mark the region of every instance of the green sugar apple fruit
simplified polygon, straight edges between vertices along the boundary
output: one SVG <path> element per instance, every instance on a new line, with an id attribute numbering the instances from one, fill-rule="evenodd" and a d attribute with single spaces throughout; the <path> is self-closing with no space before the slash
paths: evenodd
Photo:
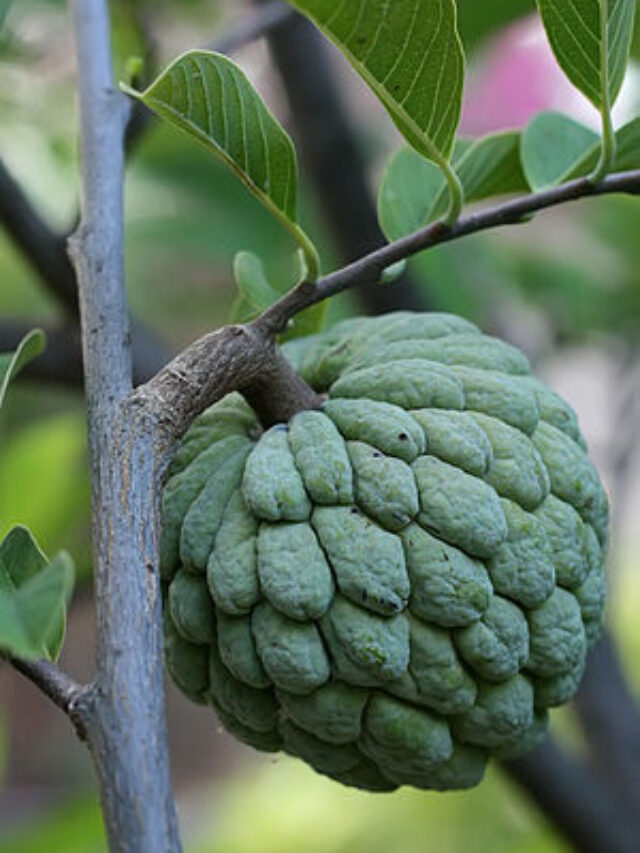
<path id="1" fill-rule="evenodd" d="M 161 567 L 165 588 L 165 655 L 173 680 L 191 699 L 210 704 L 231 734 L 262 751 L 284 750 L 344 784 L 386 792 L 400 785 L 439 790 L 471 787 L 480 781 L 489 757 L 513 758 L 532 748 L 546 733 L 548 710 L 574 695 L 584 671 L 587 652 L 599 637 L 604 601 L 603 552 L 607 537 L 608 507 L 602 484 L 588 459 L 574 412 L 559 396 L 531 376 L 525 355 L 460 318 L 442 314 L 395 313 L 383 317 L 347 320 L 325 334 L 287 344 L 286 353 L 300 374 L 326 399 L 319 411 L 301 411 L 288 422 L 263 431 L 250 407 L 235 393 L 210 408 L 193 423 L 175 457 L 164 493 Z"/>

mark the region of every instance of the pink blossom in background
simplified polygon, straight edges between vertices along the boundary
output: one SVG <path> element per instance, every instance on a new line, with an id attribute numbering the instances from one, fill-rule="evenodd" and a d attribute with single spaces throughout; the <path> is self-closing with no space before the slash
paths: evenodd
<path id="1" fill-rule="evenodd" d="M 551 50 L 539 16 L 533 14 L 511 25 L 489 42 L 475 65 L 470 69 L 463 107 L 461 129 L 464 134 L 476 136 L 506 128 L 522 127 L 540 110 L 557 110 L 571 114 L 575 118 L 589 124 L 598 124 L 598 114 L 588 101 L 571 85 L 559 67 Z"/>

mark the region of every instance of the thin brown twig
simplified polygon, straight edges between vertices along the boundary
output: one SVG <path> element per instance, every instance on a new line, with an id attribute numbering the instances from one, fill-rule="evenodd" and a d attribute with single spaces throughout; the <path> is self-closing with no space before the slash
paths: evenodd
<path id="1" fill-rule="evenodd" d="M 512 199 L 464 216 L 450 226 L 439 220 L 405 237 L 390 243 L 313 283 L 305 282 L 290 291 L 262 314 L 254 323 L 275 333 L 282 331 L 291 318 L 306 308 L 353 287 L 377 282 L 384 270 L 396 263 L 433 247 L 493 228 L 521 223 L 531 214 L 565 203 L 585 198 L 615 193 L 640 194 L 640 169 L 610 175 L 594 186 L 586 177 L 573 180 L 556 187 Z"/>
<path id="2" fill-rule="evenodd" d="M 10 662 L 14 669 L 33 684 L 71 719 L 80 737 L 84 740 L 84 731 L 81 714 L 79 712 L 80 704 L 88 689 L 87 685 L 82 685 L 76 682 L 56 665 L 45 660 L 29 661 L 16 658 L 9 658 Z"/>

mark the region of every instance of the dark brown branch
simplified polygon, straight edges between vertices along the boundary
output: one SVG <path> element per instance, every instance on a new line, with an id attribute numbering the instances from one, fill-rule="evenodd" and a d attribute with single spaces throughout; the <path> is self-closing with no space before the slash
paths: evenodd
<path id="1" fill-rule="evenodd" d="M 251 12 L 244 13 L 238 23 L 231 26 L 229 30 L 213 39 L 207 48 L 220 53 L 229 54 L 235 52 L 247 44 L 262 38 L 279 29 L 295 15 L 294 9 L 279 0 L 268 0 L 261 7 Z"/>
<path id="2" fill-rule="evenodd" d="M 575 850 L 586 853 L 636 853 L 640 836 L 640 813 L 624 808 L 617 796 L 593 771 L 589 766 L 565 754 L 551 739 L 547 739 L 543 744 L 523 758 L 503 764 L 503 768 L 527 793 L 563 834 Z"/>
<path id="3" fill-rule="evenodd" d="M 84 740 L 84 725 L 80 708 L 83 698 L 87 691 L 87 687 L 76 682 L 55 665 L 44 660 L 31 662 L 11 657 L 10 663 L 18 672 L 31 682 L 46 696 L 71 719 L 79 736 Z"/>
<path id="4" fill-rule="evenodd" d="M 49 290 L 69 315 L 74 316 L 78 313 L 78 301 L 75 274 L 66 251 L 66 235 L 56 233 L 40 216 L 18 183 L 9 172 L 4 163 L 0 159 L 0 222 L 30 265 L 38 274 Z"/>
<path id="5" fill-rule="evenodd" d="M 640 818 L 640 718 L 637 705 L 625 680 L 613 642 L 609 634 L 605 633 L 603 638 L 590 654 L 587 669 L 575 702 L 575 706 L 589 745 L 594 764 L 622 802 L 626 802 Z M 640 840 L 640 825 L 637 833 Z"/>
<path id="6" fill-rule="evenodd" d="M 368 180 L 362 152 L 359 148 L 332 69 L 326 41 L 308 20 L 297 14 L 288 19 L 285 25 L 271 31 L 268 38 L 270 49 L 291 107 L 294 135 L 306 172 L 311 179 L 330 234 L 340 259 L 346 263 L 373 250 L 384 242 Z M 395 309 L 424 310 L 428 308 L 427 299 L 407 274 L 396 281 L 393 290 L 365 284 L 357 291 L 357 297 L 365 313 L 378 314 Z M 269 0 L 257 9 L 264 11 L 271 5 Z"/>
<path id="7" fill-rule="evenodd" d="M 44 353 L 28 364 L 21 373 L 21 378 L 37 381 L 52 382 L 71 387 L 81 387 L 83 382 L 82 357 L 80 334 L 79 328 L 74 323 L 45 324 L 14 320 L 2 320 L 0 324 L 0 352 L 4 352 L 14 350 L 22 338 L 36 325 L 44 330 L 47 342 Z M 171 352 L 156 335 L 144 326 L 132 323 L 132 350 L 134 366 L 133 373 L 134 385 L 139 385 L 147 381 L 159 371 L 171 358 Z"/>
<path id="8" fill-rule="evenodd" d="M 610 175 L 594 186 L 584 177 L 553 188 L 513 199 L 464 216 L 450 227 L 440 220 L 403 238 L 388 244 L 312 284 L 306 281 L 285 295 L 262 315 L 259 321 L 261 325 L 275 333 L 282 331 L 290 319 L 302 310 L 346 290 L 379 281 L 381 273 L 391 265 L 435 246 L 492 228 L 521 223 L 531 214 L 551 207 L 585 198 L 615 193 L 640 194 L 640 169 Z"/>

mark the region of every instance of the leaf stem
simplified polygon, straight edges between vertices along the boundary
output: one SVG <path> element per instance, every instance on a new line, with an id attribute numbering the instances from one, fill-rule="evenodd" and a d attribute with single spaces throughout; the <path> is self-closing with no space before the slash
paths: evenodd
<path id="1" fill-rule="evenodd" d="M 589 177 L 591 182 L 598 183 L 613 169 L 616 155 L 616 141 L 611 112 L 610 84 L 609 75 L 609 43 L 608 22 L 609 4 L 608 0 L 600 0 L 600 25 L 601 29 L 600 52 L 601 74 L 601 101 L 602 137 L 600 155 L 597 165 Z"/>
<path id="2" fill-rule="evenodd" d="M 458 219 L 464 206 L 465 196 L 463 185 L 458 175 L 449 162 L 444 162 L 440 164 L 449 189 L 449 207 L 447 212 L 443 218 L 444 223 L 448 225 L 453 225 Z"/>

